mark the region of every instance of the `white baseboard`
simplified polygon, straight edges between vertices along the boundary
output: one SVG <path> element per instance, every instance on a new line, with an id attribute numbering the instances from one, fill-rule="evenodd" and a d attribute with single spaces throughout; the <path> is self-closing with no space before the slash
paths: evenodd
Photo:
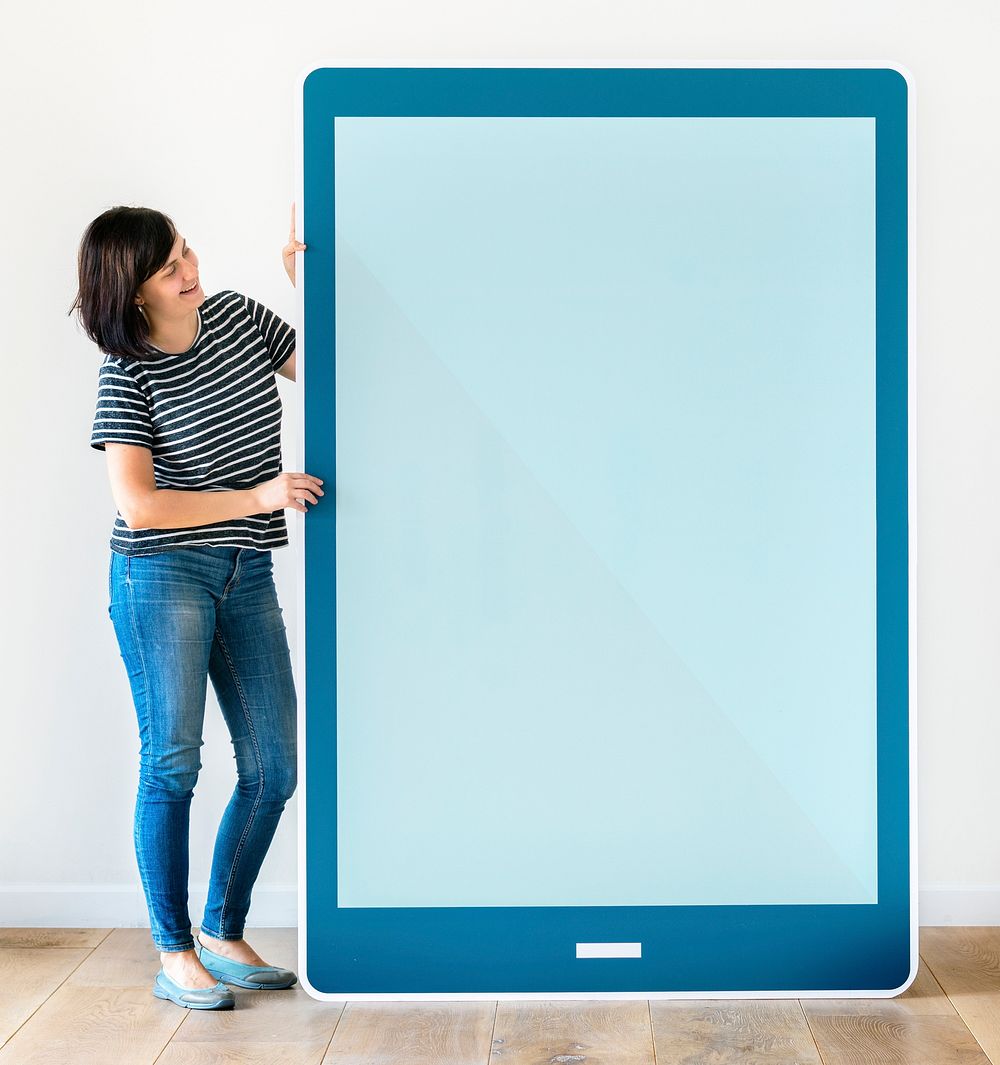
<path id="1" fill-rule="evenodd" d="M 1000 926 L 1000 886 L 967 887 L 935 885 L 919 888 L 918 920 L 919 926 Z"/>
<path id="2" fill-rule="evenodd" d="M 149 927 L 149 916 L 140 884 L 26 884 L 0 885 L 0 927 Z M 258 884 L 253 890 L 251 908 L 247 918 L 247 927 L 297 927 L 297 886 L 270 886 Z M 194 928 L 199 926 L 207 896 L 207 883 L 189 887 L 189 911 Z"/>
<path id="3" fill-rule="evenodd" d="M 26 884 L 0 885 L 0 927 L 149 927 L 148 914 L 141 886 L 130 884 Z M 923 926 L 1000 926 L 1000 886 L 967 888 L 942 886 L 923 888 L 919 891 L 919 924 Z M 297 889 L 295 885 L 278 886 L 256 885 L 246 927 L 295 927 L 297 923 Z M 207 885 L 191 885 L 189 893 L 189 909 L 194 927 L 198 927 L 207 895 Z"/>

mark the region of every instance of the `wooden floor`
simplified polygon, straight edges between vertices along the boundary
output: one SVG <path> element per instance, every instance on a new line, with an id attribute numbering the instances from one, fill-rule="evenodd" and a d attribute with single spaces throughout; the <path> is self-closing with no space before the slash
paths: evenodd
<path id="1" fill-rule="evenodd" d="M 925 927 L 920 930 L 921 965 L 915 983 L 897 999 L 562 1001 L 327 1003 L 312 999 L 300 988 L 276 992 L 236 990 L 236 1009 L 220 1012 L 187 1010 L 151 996 L 151 984 L 160 962 L 147 929 L 0 929 L 0 1065 L 47 1063 L 58 1065 L 200 1065 L 235 1063 L 246 1065 L 506 1065 L 822 1065 L 1000 1065 L 1000 927 Z M 251 929 L 246 938 L 271 963 L 296 969 L 297 947 L 295 929 Z"/>

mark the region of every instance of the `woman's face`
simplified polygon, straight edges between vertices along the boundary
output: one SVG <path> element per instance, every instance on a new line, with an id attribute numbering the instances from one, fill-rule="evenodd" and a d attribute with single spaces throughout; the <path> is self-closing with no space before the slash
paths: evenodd
<path id="1" fill-rule="evenodd" d="M 156 272 L 139 287 L 136 299 L 148 316 L 165 319 L 183 319 L 204 301 L 205 295 L 200 283 L 198 269 L 198 258 L 179 233 L 176 237 L 167 263 Z"/>

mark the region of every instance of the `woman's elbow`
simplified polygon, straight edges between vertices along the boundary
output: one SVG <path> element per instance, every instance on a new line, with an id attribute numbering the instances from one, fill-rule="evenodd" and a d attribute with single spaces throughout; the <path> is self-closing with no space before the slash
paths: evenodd
<path id="1" fill-rule="evenodd" d="M 119 507 L 119 512 L 125 524 L 130 530 L 134 531 L 142 529 L 146 527 L 138 516 L 137 512 L 131 508 L 126 506 L 125 510 Z"/>
<path id="2" fill-rule="evenodd" d="M 118 510 L 123 520 L 129 529 L 134 531 L 153 527 L 150 515 L 150 500 L 144 495 L 142 496 L 133 496 L 123 500 L 118 505 Z"/>

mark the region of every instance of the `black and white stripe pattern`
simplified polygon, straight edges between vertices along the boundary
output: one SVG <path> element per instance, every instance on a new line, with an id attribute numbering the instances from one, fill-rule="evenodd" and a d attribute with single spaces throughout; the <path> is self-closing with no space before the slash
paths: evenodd
<path id="1" fill-rule="evenodd" d="M 137 445 L 151 449 L 156 487 L 184 490 L 244 490 L 276 476 L 281 470 L 281 402 L 274 375 L 295 348 L 295 330 L 261 304 L 232 290 L 225 290 L 207 298 L 199 308 L 200 326 L 192 347 L 185 352 L 141 360 L 106 355 L 99 371 L 97 403 L 90 444 L 101 451 L 109 441 Z M 288 544 L 284 510 L 183 529 L 130 529 L 118 512 L 111 537 L 111 549 L 126 555 L 146 554 L 192 545 L 236 546 L 268 550 Z"/>

